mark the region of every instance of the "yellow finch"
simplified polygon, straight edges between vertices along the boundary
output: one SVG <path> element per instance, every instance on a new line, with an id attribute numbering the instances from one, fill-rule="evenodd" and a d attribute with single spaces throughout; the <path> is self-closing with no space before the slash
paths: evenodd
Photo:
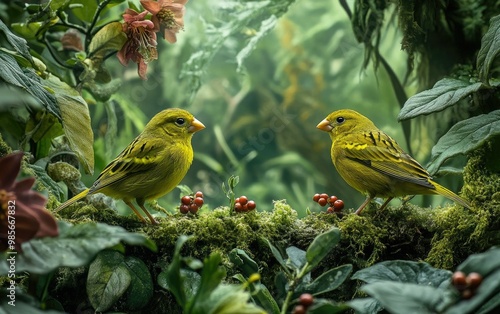
<path id="1" fill-rule="evenodd" d="M 331 154 L 332 162 L 343 179 L 352 187 L 365 194 L 367 198 L 356 211 L 356 214 L 360 214 L 365 206 L 375 197 L 388 198 L 380 208 L 385 208 L 392 198 L 400 196 L 422 194 L 437 194 L 442 195 L 456 202 L 465 207 L 470 208 L 470 203 L 444 187 L 433 181 L 428 172 L 414 159 L 402 150 L 395 140 L 377 128 L 371 120 L 355 111 L 344 109 L 333 112 L 317 125 L 318 129 L 328 132 L 332 141 Z"/>
<path id="2" fill-rule="evenodd" d="M 177 186 L 186 174 L 193 160 L 193 150 L 191 144 L 191 139 L 194 133 L 206 127 L 190 113 L 182 109 L 173 108 L 164 110 L 153 117 L 139 136 L 133 141 L 112 161 L 107 165 L 90 188 L 85 190 L 64 203 L 55 210 L 58 211 L 91 194 L 102 193 L 114 198 L 123 200 L 143 222 L 147 222 L 132 203 L 133 198 L 153 224 L 157 223 L 144 206 L 146 201 L 159 198 L 169 192 Z"/>

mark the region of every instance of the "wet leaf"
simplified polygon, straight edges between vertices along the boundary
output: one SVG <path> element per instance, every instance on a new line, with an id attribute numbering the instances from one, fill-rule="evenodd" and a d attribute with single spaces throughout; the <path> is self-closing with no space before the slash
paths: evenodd
<path id="1" fill-rule="evenodd" d="M 490 19 L 490 27 L 481 40 L 481 47 L 478 53 L 477 60 L 477 67 L 479 70 L 479 76 L 481 80 L 487 85 L 490 75 L 489 71 L 493 62 L 498 55 L 500 51 L 500 14 Z"/>

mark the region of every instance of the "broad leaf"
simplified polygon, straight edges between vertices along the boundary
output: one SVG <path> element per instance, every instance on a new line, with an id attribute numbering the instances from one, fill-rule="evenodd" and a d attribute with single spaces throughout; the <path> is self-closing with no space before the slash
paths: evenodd
<path id="1" fill-rule="evenodd" d="M 131 283 L 125 295 L 126 299 L 125 303 L 125 307 L 130 310 L 137 310 L 145 306 L 149 301 L 153 295 L 153 282 L 149 271 L 146 265 L 142 260 L 131 256 L 126 257 L 124 262 L 128 270 L 131 277 Z"/>
<path id="2" fill-rule="evenodd" d="M 330 251 L 337 245 L 340 240 L 340 230 L 337 228 L 333 228 L 328 231 L 317 236 L 313 241 L 308 248 L 306 252 L 306 256 L 309 270 L 310 270 L 317 266 Z"/>
<path id="3" fill-rule="evenodd" d="M 105 311 L 111 307 L 125 292 L 128 288 L 131 282 L 131 276 L 125 262 L 125 257 L 119 252 L 109 250 L 111 251 L 104 251 L 99 253 L 96 258 L 91 264 L 89 268 L 86 288 L 89 299 L 96 312 L 100 312 Z"/>
<path id="4" fill-rule="evenodd" d="M 380 281 L 393 281 L 439 287 L 447 286 L 451 277 L 451 272 L 447 270 L 433 268 L 429 264 L 422 262 L 395 260 L 397 261 L 387 261 L 378 263 L 370 267 L 360 270 L 353 275 L 351 279 L 356 279 L 361 280 L 367 283 L 372 283 Z"/>
<path id="5" fill-rule="evenodd" d="M 457 270 L 466 273 L 477 272 L 484 276 L 488 275 L 489 273 L 494 271 L 500 269 L 500 247 L 495 247 L 485 252 L 476 254 L 470 255 L 466 260 L 457 267 Z"/>
<path id="6" fill-rule="evenodd" d="M 194 314 L 236 314 L 234 313 L 243 314 L 267 314 L 263 309 L 250 302 L 250 293 L 244 290 L 240 286 L 220 284 L 210 293 L 209 299 L 201 299 L 204 301 L 198 303 L 196 307 L 192 311 L 187 313 Z"/>
<path id="7" fill-rule="evenodd" d="M 120 50 L 127 39 L 127 37 L 123 31 L 121 22 L 113 22 L 108 24 L 99 30 L 93 37 L 90 43 L 89 48 L 89 56 L 93 58 L 98 58 L 102 59 L 109 54 Z"/>
<path id="8" fill-rule="evenodd" d="M 242 272 L 245 277 L 248 277 L 253 274 L 259 272 L 258 266 L 256 262 L 249 257 L 247 253 L 243 250 L 239 249 L 233 249 L 229 254 L 229 260 Z"/>
<path id="9" fill-rule="evenodd" d="M 78 91 L 61 81 L 56 76 L 52 75 L 44 82 L 55 92 L 55 94 L 62 118 L 63 129 L 70 145 L 73 151 L 76 153 L 86 172 L 92 174 L 94 167 L 94 159 L 93 144 L 94 138 L 92 130 L 88 105 Z"/>
<path id="10" fill-rule="evenodd" d="M 460 154 L 465 154 L 479 147 L 491 138 L 500 134 L 500 109 L 489 113 L 477 116 L 458 122 L 442 137 L 439 140 L 433 148 L 430 163 L 428 170 L 433 175 L 438 169 L 447 159 Z"/>
<path id="11" fill-rule="evenodd" d="M 330 314 L 343 313 L 349 308 L 346 304 L 342 304 L 329 301 L 330 300 L 320 299 L 316 299 L 311 307 L 307 309 L 307 313 L 310 314 Z"/>
<path id="12" fill-rule="evenodd" d="M 431 314 L 440 313 L 453 300 L 450 292 L 446 290 L 428 286 L 389 281 L 379 281 L 374 283 L 368 284 L 362 287 L 361 290 L 378 300 L 385 309 L 390 313 L 398 314 L 403 313 L 408 313 Z"/>
<path id="13" fill-rule="evenodd" d="M 54 310 L 42 310 L 39 302 L 32 296 L 28 294 L 22 289 L 18 288 L 14 290 L 11 290 L 6 281 L 7 287 L 0 289 L 0 292 L 2 296 L 0 299 L 0 314 L 20 314 L 18 313 L 26 314 L 62 314 L 67 312 L 62 312 Z M 11 295 L 11 291 L 15 291 L 15 294 Z"/>
<path id="14" fill-rule="evenodd" d="M 297 270 L 301 269 L 306 263 L 307 262 L 306 257 L 306 252 L 294 246 L 291 246 L 286 249 L 286 253 L 288 257 L 287 264 L 288 266 L 289 264 L 291 268 L 293 268 Z"/>
<path id="15" fill-rule="evenodd" d="M 419 93 L 409 98 L 404 105 L 398 116 L 399 121 L 414 118 L 421 115 L 427 115 L 432 113 L 441 111 L 453 105 L 470 94 L 479 90 L 483 85 L 481 82 L 475 83 L 449 78 L 444 78 L 437 82 L 433 87 L 433 88 Z"/>
<path id="16" fill-rule="evenodd" d="M 500 51 L 500 14 L 490 19 L 490 26 L 488 30 L 481 40 L 481 47 L 478 53 L 477 60 L 477 67 L 479 70 L 479 76 L 481 80 L 486 84 L 488 84 L 489 76 L 490 76 L 489 72 L 492 64 L 495 59 Z"/>
<path id="17" fill-rule="evenodd" d="M 352 271 L 352 265 L 343 265 L 338 267 L 331 269 L 317 277 L 314 281 L 309 284 L 303 286 L 299 286 L 296 291 L 297 296 L 303 293 L 310 293 L 314 295 L 318 295 L 335 290 L 348 278 Z"/>
<path id="18" fill-rule="evenodd" d="M 83 266 L 89 263 L 99 251 L 112 247 L 122 242 L 132 245 L 140 245 L 145 246 L 151 250 L 156 251 L 156 245 L 142 234 L 128 232 L 120 226 L 112 226 L 100 223 L 85 223 L 73 226 L 63 222 L 59 222 L 59 236 L 35 239 L 22 244 L 23 253 L 16 256 L 16 272 L 20 272 L 27 271 L 31 273 L 44 274 L 63 266 L 74 267 L 78 267 Z M 5 252 L 0 263 L 0 274 L 6 274 L 8 270 Z"/>
<path id="19" fill-rule="evenodd" d="M 27 42 L 24 38 L 17 36 L 10 31 L 8 27 L 4 24 L 2 20 L 0 18 L 0 31 L 4 32 L 5 37 L 9 43 L 14 49 L 14 50 L 26 59 L 33 63 L 33 60 L 31 55 L 29 51 L 29 45 L 28 47 Z"/>
<path id="20" fill-rule="evenodd" d="M 282 267 L 285 272 L 289 273 L 288 266 L 280 251 L 279 252 L 278 248 L 273 245 L 268 239 L 264 239 L 265 242 L 269 247 L 273 255 Z"/>
<path id="21" fill-rule="evenodd" d="M 380 304 L 376 299 L 370 297 L 368 298 L 360 298 L 352 300 L 346 303 L 347 305 L 353 309 L 354 309 L 356 314 L 374 314 L 379 312 L 383 310 L 382 306 Z"/>

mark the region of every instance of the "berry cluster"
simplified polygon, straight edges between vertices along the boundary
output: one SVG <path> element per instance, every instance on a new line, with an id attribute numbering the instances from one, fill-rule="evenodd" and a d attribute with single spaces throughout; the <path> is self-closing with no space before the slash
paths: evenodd
<path id="1" fill-rule="evenodd" d="M 204 203 L 203 194 L 201 191 L 197 191 L 194 195 L 195 196 L 189 195 L 183 196 L 181 199 L 181 204 L 179 208 L 181 213 L 183 214 L 187 214 L 189 212 L 193 213 L 191 214 L 196 214 L 201 207 L 202 207 Z"/>
<path id="2" fill-rule="evenodd" d="M 324 206 L 328 204 L 329 204 L 329 206 L 327 210 L 327 212 L 332 213 L 334 212 L 339 214 L 344 207 L 344 202 L 336 196 L 332 195 L 332 197 L 325 193 L 319 194 L 318 193 L 313 196 L 313 201 L 317 202 L 320 206 Z"/>
<path id="3" fill-rule="evenodd" d="M 237 198 L 236 197 L 234 208 L 236 212 L 245 212 L 253 210 L 256 208 L 256 203 L 252 200 L 247 200 L 249 199 L 245 196 L 241 196 Z"/>
<path id="4" fill-rule="evenodd" d="M 481 283 L 483 279 L 481 275 L 476 272 L 472 272 L 467 275 L 460 271 L 456 271 L 452 276 L 452 283 L 461 294 L 462 299 L 469 299 L 474 296 L 477 289 Z"/>
<path id="5" fill-rule="evenodd" d="M 303 293 L 299 298 L 299 304 L 294 307 L 293 314 L 304 314 L 306 313 L 308 308 L 313 304 L 314 300 L 313 296 L 311 294 L 307 293 Z"/>

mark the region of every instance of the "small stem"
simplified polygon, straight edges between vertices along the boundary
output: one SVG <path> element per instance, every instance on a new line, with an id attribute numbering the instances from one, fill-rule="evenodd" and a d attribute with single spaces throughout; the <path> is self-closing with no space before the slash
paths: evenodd
<path id="1" fill-rule="evenodd" d="M 87 29 L 80 25 L 71 23 L 64 19 L 60 11 L 59 13 L 57 14 L 61 22 L 59 23 L 54 24 L 56 25 L 60 25 L 65 26 L 69 28 L 75 29 L 79 31 L 84 34 L 87 32 Z"/>
<path id="2" fill-rule="evenodd" d="M 63 67 L 69 69 L 73 69 L 73 67 L 66 65 L 59 57 L 55 51 L 53 51 L 53 46 L 52 48 L 51 44 L 46 37 L 46 35 L 45 33 L 43 40 L 49 52 L 56 62 Z"/>
<path id="3" fill-rule="evenodd" d="M 304 276 L 308 273 L 309 264 L 307 261 L 306 263 L 303 267 L 300 272 L 293 280 L 290 285 L 289 290 L 282 306 L 281 314 L 286 314 L 289 304 L 292 298 L 295 291 L 295 287 Z"/>

